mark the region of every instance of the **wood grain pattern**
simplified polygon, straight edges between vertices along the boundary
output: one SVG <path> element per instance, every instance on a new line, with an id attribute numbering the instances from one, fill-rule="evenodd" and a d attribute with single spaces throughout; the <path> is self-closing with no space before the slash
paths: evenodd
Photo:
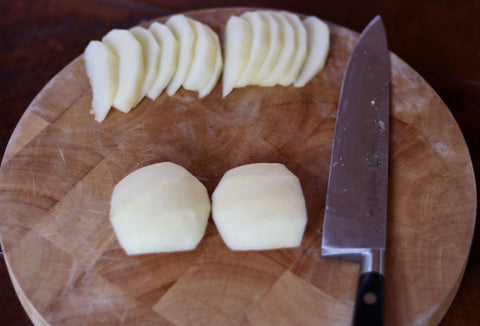
<path id="1" fill-rule="evenodd" d="M 103 123 L 97 124 L 89 113 L 91 95 L 81 56 L 73 61 L 47 85 L 28 108 L 9 143 L 0 173 L 0 234 L 7 265 L 18 295 L 35 324 L 71 325 L 86 323 L 191 325 L 196 324 L 311 324 L 348 325 L 352 311 L 358 268 L 353 264 L 322 259 L 320 255 L 321 229 L 330 154 L 337 103 L 345 66 L 357 37 L 356 33 L 332 24 L 332 48 L 325 70 L 304 88 L 283 87 L 238 89 L 222 100 L 220 86 L 209 96 L 199 100 L 195 93 L 181 90 L 173 97 L 163 95 L 155 102 L 145 99 L 130 113 L 111 112 Z M 469 252 L 475 218 L 475 184 L 469 153 L 456 123 L 444 103 L 416 72 L 392 53 L 391 181 L 386 282 L 386 317 L 388 325 L 433 325 L 439 322 L 451 302 L 461 280 Z M 173 161 L 187 168 L 203 182 L 211 193 L 225 171 L 237 165 L 265 161 L 283 163 L 300 178 L 307 203 L 309 220 L 301 248 L 260 252 L 231 252 L 222 242 L 212 222 L 198 248 L 192 252 L 127 257 L 119 246 L 108 220 L 109 199 L 113 186 L 128 173 L 142 166 L 161 161 Z M 208 24 L 221 34 L 228 16 L 240 13 L 242 9 L 215 9 L 188 13 L 192 17 Z"/>

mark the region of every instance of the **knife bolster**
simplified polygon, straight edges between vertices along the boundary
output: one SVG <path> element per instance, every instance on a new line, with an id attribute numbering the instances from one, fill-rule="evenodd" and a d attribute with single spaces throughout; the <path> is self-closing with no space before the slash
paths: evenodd
<path id="1" fill-rule="evenodd" d="M 384 269 L 385 249 L 371 249 L 362 253 L 360 268 L 360 274 L 371 272 L 377 273 L 384 276 Z"/>

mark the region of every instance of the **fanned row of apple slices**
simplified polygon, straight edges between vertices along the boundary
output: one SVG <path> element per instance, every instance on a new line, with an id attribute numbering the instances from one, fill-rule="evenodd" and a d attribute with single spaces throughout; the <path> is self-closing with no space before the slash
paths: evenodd
<path id="1" fill-rule="evenodd" d="M 146 96 L 154 101 L 166 88 L 166 93 L 171 97 L 182 86 L 187 90 L 198 91 L 199 97 L 203 97 L 210 93 L 217 83 L 223 67 L 223 60 L 218 35 L 208 26 L 183 15 L 174 15 L 164 24 L 156 22 L 150 25 L 148 29 L 141 27 L 135 27 L 129 30 L 114 29 L 104 36 L 101 41 L 91 41 L 85 50 L 86 69 L 93 91 L 92 112 L 95 116 L 95 120 L 99 122 L 103 121 L 112 106 L 121 111 L 127 113 L 134 107 Z"/>
<path id="2" fill-rule="evenodd" d="M 223 59 L 218 35 L 210 27 L 184 15 L 176 15 L 169 18 L 165 24 L 153 23 L 149 28 L 135 27 L 129 30 L 114 29 L 104 36 L 101 41 L 91 41 L 85 51 L 86 70 L 93 90 L 92 112 L 98 122 L 103 121 L 112 106 L 126 114 L 146 96 L 154 100 L 165 90 L 170 97 L 182 86 L 187 90 L 198 91 L 199 97 L 207 96 L 216 85 L 223 70 L 223 97 L 227 96 L 233 89 L 249 85 L 266 86 L 280 85 L 285 86 L 292 84 L 296 87 L 303 87 L 324 67 L 329 49 L 329 27 L 316 17 L 312 16 L 301 21 L 297 15 L 283 11 L 254 11 L 244 13 L 239 17 L 233 16 L 228 20 L 225 31 Z"/>
<path id="3" fill-rule="evenodd" d="M 329 27 L 317 17 L 311 16 L 301 21 L 298 16 L 292 13 L 283 11 L 255 11 L 246 12 L 239 16 L 233 16 L 228 20 L 225 31 L 224 50 L 225 59 L 222 85 L 223 97 L 227 96 L 233 89 L 249 85 L 266 86 L 280 85 L 285 86 L 292 84 L 296 87 L 302 87 L 306 84 L 324 67 L 329 49 Z"/>

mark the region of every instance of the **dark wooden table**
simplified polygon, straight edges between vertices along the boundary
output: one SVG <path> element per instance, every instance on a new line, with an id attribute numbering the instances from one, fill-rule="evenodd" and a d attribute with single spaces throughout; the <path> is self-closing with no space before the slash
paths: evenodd
<path id="1" fill-rule="evenodd" d="M 466 0 L 446 1 L 417 0 L 373 1 L 332 1 L 298 0 L 294 1 L 274 0 L 252 1 L 207 0 L 203 1 L 181 0 L 173 1 L 151 0 L 132 1 L 128 0 L 68 0 L 18 0 L 14 1 L 0 1 L 0 31 L 0 156 L 4 151 L 10 136 L 25 109 L 41 89 L 55 74 L 83 51 L 89 40 L 98 39 L 112 28 L 126 28 L 160 16 L 193 9 L 228 6 L 256 6 L 284 9 L 317 16 L 359 32 L 377 14 L 381 14 L 386 25 L 389 41 L 389 48 L 407 62 L 425 78 L 445 102 L 458 122 L 468 145 L 478 180 L 480 173 L 480 31 L 480 1 Z M 464 277 L 457 295 L 440 325 L 480 325 L 480 230 L 477 224 L 469 260 Z M 4 261 L 1 259 L 0 268 L 0 325 L 31 325 L 30 321 L 23 309 L 12 287 Z"/>

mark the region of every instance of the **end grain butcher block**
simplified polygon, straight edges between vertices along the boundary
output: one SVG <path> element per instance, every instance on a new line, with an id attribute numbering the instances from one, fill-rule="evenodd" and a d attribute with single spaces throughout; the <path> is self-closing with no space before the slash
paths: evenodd
<path id="1" fill-rule="evenodd" d="M 345 67 L 358 35 L 350 30 L 331 24 L 331 51 L 325 68 L 305 88 L 281 87 L 235 89 L 225 100 L 221 96 L 221 84 L 206 98 L 198 99 L 197 94 L 182 89 L 172 97 L 163 94 L 155 101 L 145 99 L 127 115 L 113 110 L 100 125 L 89 112 L 92 96 L 82 56 L 73 61 L 46 86 L 27 109 L 11 139 L 0 172 L 0 220 L 2 245 L 12 280 L 21 301 L 32 320 L 39 325 L 113 324 L 166 325 L 350 325 L 358 271 L 358 265 L 321 258 L 322 221 L 337 103 Z M 433 325 L 439 322 L 454 297 L 464 271 L 472 237 L 476 205 L 473 169 L 466 145 L 456 122 L 442 101 L 418 74 L 392 53 L 391 158 L 390 204 L 386 269 L 386 325 Z M 282 162 L 300 178 L 306 200 L 309 220 L 301 247 L 285 250 L 234 252 L 225 247 L 211 219 L 204 240 L 191 252 L 146 255 L 128 257 L 119 246 L 109 221 L 109 200 L 114 185 L 130 172 L 145 165 L 164 161 L 172 161 L 185 167 L 203 182 L 211 194 L 225 171 L 236 166 L 256 162 Z M 185 13 L 211 26 L 222 36 L 228 17 L 246 10 L 237 8 L 198 11 Z"/>

